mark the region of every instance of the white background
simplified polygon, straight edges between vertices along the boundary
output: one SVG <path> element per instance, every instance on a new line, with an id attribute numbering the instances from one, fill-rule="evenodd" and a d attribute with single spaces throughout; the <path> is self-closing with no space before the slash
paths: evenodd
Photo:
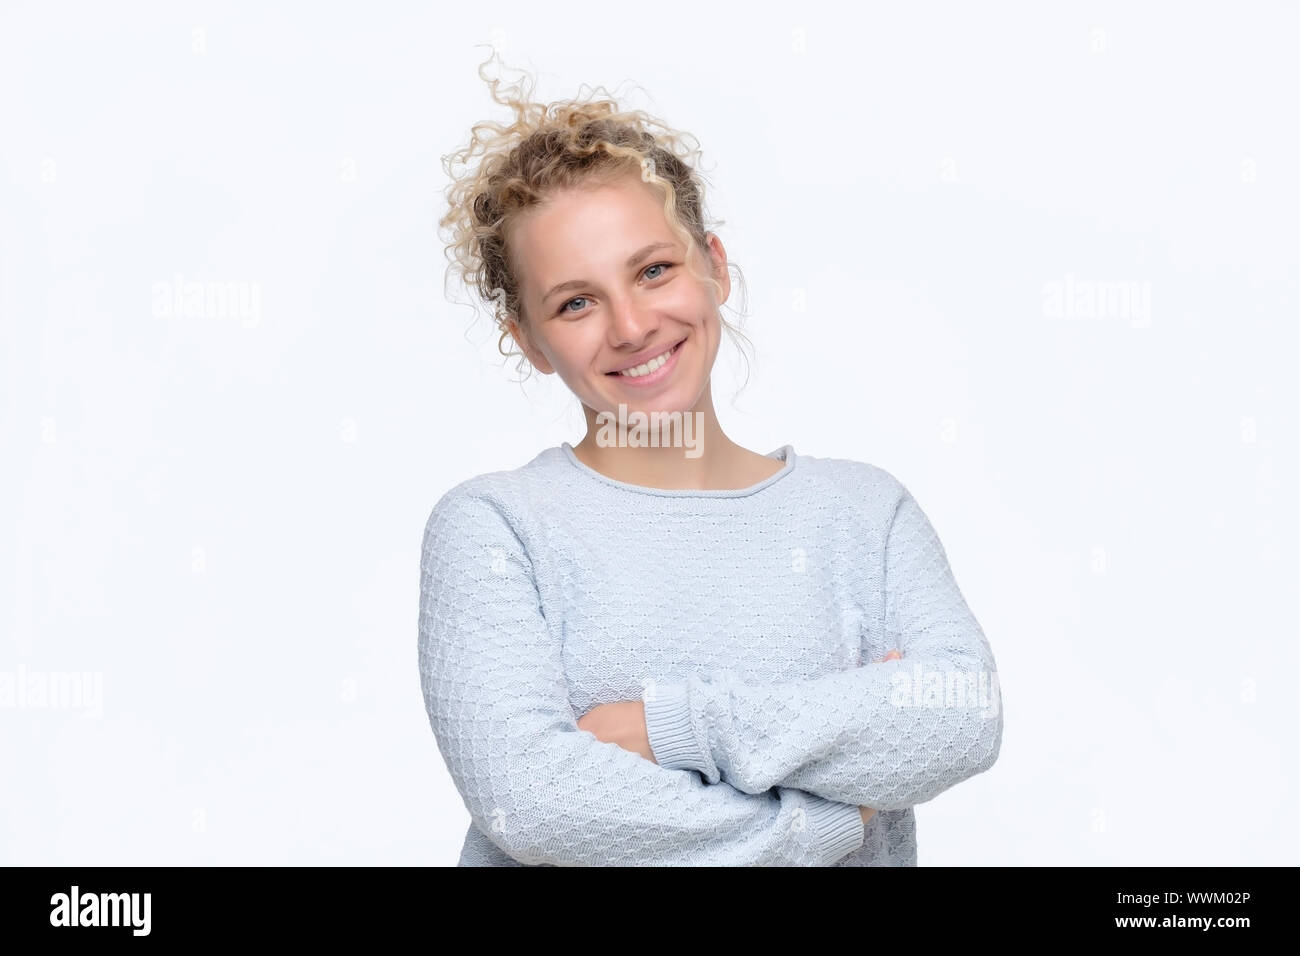
<path id="1" fill-rule="evenodd" d="M 872 461 L 904 481 L 929 514 L 999 663 L 1007 726 L 998 764 L 917 809 L 920 864 L 1295 864 L 1300 841 L 1296 807 L 1296 448 L 1300 147 L 1295 118 L 1297 10 L 1281 3 L 1001 5 L 700 4 L 680 9 L 616 4 L 131 4 L 9 3 L 0 15 L 0 287 L 4 464 L 0 479 L 0 675 L 39 682 L 69 672 L 103 688 L 97 708 L 10 700 L 0 711 L 0 864 L 454 864 L 468 821 L 424 715 L 417 664 L 418 560 L 425 519 L 442 492 L 475 473 L 521 465 L 543 448 L 584 434 L 576 402 L 554 379 L 516 386 L 486 316 L 444 283 L 442 155 L 464 144 L 471 122 L 508 119 L 475 71 L 493 43 L 553 101 L 597 83 L 700 138 L 716 228 L 748 283 L 749 383 L 734 343 L 724 338 L 713 389 L 726 432 L 747 448 Z M 159 316 L 154 286 L 182 280 L 248 283 L 261 294 L 258 318 Z M 1149 313 L 1059 314 L 1050 297 L 1068 281 L 1077 290 L 1118 282 L 1149 294 Z"/>

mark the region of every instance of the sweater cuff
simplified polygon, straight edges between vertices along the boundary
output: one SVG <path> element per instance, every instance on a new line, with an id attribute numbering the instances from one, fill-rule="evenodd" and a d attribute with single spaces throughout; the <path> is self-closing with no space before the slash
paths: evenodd
<path id="1" fill-rule="evenodd" d="M 817 838 L 822 856 L 822 866 L 832 866 L 848 854 L 862 848 L 865 838 L 865 826 L 858 806 L 831 800 L 809 793 L 807 810 L 810 826 Z"/>
<path id="2" fill-rule="evenodd" d="M 710 762 L 697 738 L 692 725 L 687 684 L 663 684 L 649 683 L 642 696 L 648 741 L 656 763 L 667 769 L 686 769 L 708 774 Z"/>

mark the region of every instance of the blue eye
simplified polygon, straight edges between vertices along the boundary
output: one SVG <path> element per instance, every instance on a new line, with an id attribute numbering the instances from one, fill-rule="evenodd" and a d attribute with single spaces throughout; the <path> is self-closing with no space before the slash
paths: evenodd
<path id="1" fill-rule="evenodd" d="M 571 310 L 568 308 L 572 303 L 586 301 L 587 297 L 579 296 L 566 301 L 559 308 L 559 313 L 577 314 L 582 310 Z M 661 268 L 665 270 L 672 268 L 673 264 L 666 262 L 661 262 L 650 266 L 643 270 L 643 275 L 650 272 L 651 270 Z M 662 277 L 662 273 L 649 277 L 655 279 Z"/>

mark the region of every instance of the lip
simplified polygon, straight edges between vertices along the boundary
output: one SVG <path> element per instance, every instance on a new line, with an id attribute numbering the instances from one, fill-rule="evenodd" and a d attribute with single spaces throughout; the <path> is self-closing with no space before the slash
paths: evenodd
<path id="1" fill-rule="evenodd" d="M 615 374 L 638 366 L 668 350 L 660 345 L 654 348 L 647 350 L 615 369 L 609 371 L 607 374 Z M 683 342 L 685 337 L 673 345 L 668 348 L 675 348 Z"/>
<path id="2" fill-rule="evenodd" d="M 646 375 L 638 377 L 629 377 L 615 372 L 607 373 L 608 377 L 614 378 L 624 386 L 638 388 L 653 385 L 670 375 L 677 363 L 684 339 L 672 347 L 672 351 L 665 363 L 657 369 Z M 655 358 L 655 354 L 648 357 Z"/>

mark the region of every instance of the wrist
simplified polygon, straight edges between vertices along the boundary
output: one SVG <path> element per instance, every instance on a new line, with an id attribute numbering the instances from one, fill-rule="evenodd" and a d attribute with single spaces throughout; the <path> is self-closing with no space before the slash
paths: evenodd
<path id="1" fill-rule="evenodd" d="M 808 797 L 808 813 L 812 828 L 817 838 L 824 866 L 831 866 L 846 855 L 861 848 L 865 841 L 865 822 L 862 815 L 863 808 L 827 799 L 810 793 Z"/>
<path id="2" fill-rule="evenodd" d="M 694 729 L 687 686 L 683 684 L 652 684 L 647 687 L 642 698 L 647 739 L 656 763 L 668 769 L 687 769 L 705 773 L 709 771 L 709 761 Z"/>

